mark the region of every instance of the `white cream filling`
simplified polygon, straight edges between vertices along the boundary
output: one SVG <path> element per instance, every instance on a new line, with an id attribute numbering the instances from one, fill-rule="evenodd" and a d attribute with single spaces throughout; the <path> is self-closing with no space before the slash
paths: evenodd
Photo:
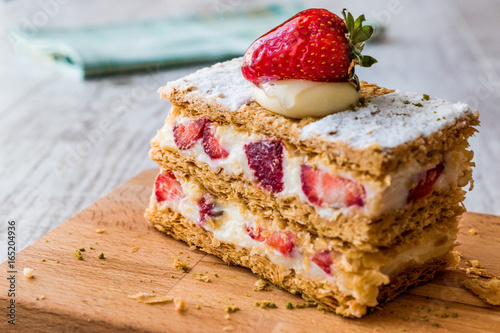
<path id="1" fill-rule="evenodd" d="M 379 216 L 383 213 L 403 208 L 405 207 L 408 194 L 408 185 L 414 183 L 419 174 L 425 171 L 420 165 L 410 165 L 387 176 L 387 183 L 382 185 L 380 183 L 367 181 L 359 181 L 343 170 L 336 170 L 333 166 L 317 165 L 321 168 L 331 173 L 354 181 L 363 186 L 365 190 L 364 207 L 354 206 L 337 209 L 312 205 L 320 216 L 327 218 L 335 218 L 336 215 L 359 211 L 369 217 Z M 249 134 L 234 130 L 228 126 L 214 126 L 215 133 L 220 143 L 229 154 L 226 158 L 213 160 L 205 153 L 200 139 L 189 149 L 178 150 L 184 155 L 209 165 L 213 172 L 217 172 L 222 169 L 231 176 L 242 177 L 253 182 L 257 181 L 252 170 L 250 169 L 243 145 L 268 138 L 253 133 Z M 283 190 L 275 195 L 281 197 L 297 197 L 301 200 L 307 202 L 308 200 L 302 189 L 302 185 L 300 177 L 302 164 L 306 163 L 306 156 L 293 156 L 283 147 L 284 154 L 283 159 Z M 440 189 L 448 188 L 456 182 L 456 178 L 461 169 L 458 164 L 459 158 L 445 158 L 443 174 L 439 178 L 435 186 Z M 172 128 L 174 124 L 190 121 L 190 118 L 179 116 L 175 118 L 168 118 L 161 132 L 161 140 L 160 145 L 176 149 Z"/>
<path id="2" fill-rule="evenodd" d="M 254 87 L 253 94 L 253 98 L 263 107 L 268 110 L 291 118 L 322 117 L 334 113 L 347 110 L 352 105 L 356 105 L 360 99 L 360 94 L 356 89 L 355 85 L 349 82 L 319 82 L 304 80 L 292 80 L 278 80 L 262 84 L 260 87 Z"/>
<path id="3" fill-rule="evenodd" d="M 389 275 L 396 273 L 403 267 L 412 264 L 421 264 L 431 259 L 439 257 L 444 255 L 452 249 L 455 240 L 455 236 L 449 233 L 447 240 L 438 246 L 435 245 L 437 239 L 428 239 L 424 240 L 418 245 L 400 253 L 388 264 L 381 269 L 382 273 Z"/>
<path id="4" fill-rule="evenodd" d="M 289 256 L 285 256 L 276 251 L 262 242 L 256 241 L 249 236 L 246 229 L 248 225 L 254 225 L 257 218 L 236 205 L 224 205 L 217 203 L 217 211 L 222 211 L 225 213 L 217 219 L 221 219 L 221 223 L 217 223 L 217 226 L 213 226 L 209 223 L 204 223 L 202 227 L 211 232 L 217 240 L 236 245 L 236 246 L 249 249 L 252 254 L 257 254 L 268 257 L 273 263 L 288 269 L 292 269 L 298 273 L 302 273 L 307 278 L 313 279 L 330 280 L 334 279 L 313 262 L 307 260 L 295 247 Z M 192 182 L 180 182 L 185 195 L 182 199 L 170 200 L 157 204 L 166 206 L 178 212 L 193 223 L 197 225 L 200 218 L 198 203 L 197 203 L 203 194 L 200 190 L 200 186 Z"/>
<path id="5" fill-rule="evenodd" d="M 335 269 L 336 263 L 332 267 L 332 276 L 327 274 L 317 265 L 304 255 L 295 247 L 289 255 L 285 256 L 263 243 L 253 239 L 248 235 L 247 226 L 255 224 L 256 217 L 237 205 L 223 205 L 217 201 L 216 210 L 225 212 L 222 216 L 218 217 L 216 224 L 204 223 L 202 227 L 206 230 L 211 232 L 218 241 L 232 244 L 236 246 L 250 250 L 251 255 L 257 254 L 266 257 L 273 263 L 286 269 L 293 270 L 304 278 L 314 280 L 324 280 L 336 284 L 343 293 L 354 296 L 360 303 L 375 306 L 378 293 L 378 287 L 389 282 L 389 276 L 409 264 L 421 264 L 430 259 L 443 255 L 451 249 L 454 239 L 452 234 L 448 235 L 447 241 L 437 246 L 435 245 L 436 239 L 425 240 L 420 244 L 399 254 L 388 264 L 379 270 L 375 268 L 370 269 L 352 270 L 345 267 L 341 271 Z M 177 211 L 194 224 L 198 224 L 200 217 L 197 203 L 203 195 L 204 191 L 202 187 L 193 181 L 181 181 L 181 185 L 185 196 L 181 199 L 169 200 L 157 204 L 166 206 Z M 347 257 L 339 253 L 336 261 L 341 265 L 349 261 Z"/>

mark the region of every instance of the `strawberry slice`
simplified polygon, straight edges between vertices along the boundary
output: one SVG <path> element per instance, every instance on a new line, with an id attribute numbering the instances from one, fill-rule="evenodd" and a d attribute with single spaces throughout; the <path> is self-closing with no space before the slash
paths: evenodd
<path id="1" fill-rule="evenodd" d="M 310 259 L 319 267 L 328 274 L 331 275 L 331 267 L 333 263 L 330 251 L 321 251 L 323 252 L 318 252 L 313 255 Z"/>
<path id="2" fill-rule="evenodd" d="M 285 256 L 289 256 L 295 246 L 293 242 L 295 237 L 294 234 L 290 233 L 275 231 L 270 233 L 267 237 L 263 236 L 264 229 L 260 227 L 257 229 L 247 226 L 246 230 L 251 238 L 257 241 L 262 242 L 279 252 Z"/>
<path id="3" fill-rule="evenodd" d="M 213 123 L 209 120 L 206 120 L 203 132 L 202 139 L 202 143 L 205 153 L 213 160 L 218 159 L 225 158 L 229 155 L 227 151 L 223 148 L 215 136 L 213 127 Z"/>
<path id="4" fill-rule="evenodd" d="M 263 35 L 250 45 L 243 58 L 242 73 L 245 78 L 257 86 L 264 82 L 276 80 L 297 79 L 326 82 L 334 82 L 347 81 L 350 77 L 357 83 L 357 78 L 354 74 L 354 65 L 358 64 L 364 67 L 369 67 L 377 61 L 371 57 L 360 55 L 365 43 L 371 36 L 374 29 L 370 26 L 362 26 L 364 15 L 355 20 L 351 14 L 345 11 L 343 13 L 345 21 L 336 15 L 325 9 L 312 8 L 300 12 L 282 24 Z"/>
<path id="5" fill-rule="evenodd" d="M 247 229 L 248 234 L 252 239 L 260 242 L 264 242 L 265 241 L 265 237 L 262 236 L 262 231 L 263 233 L 264 229 L 259 227 L 258 229 L 254 228 L 250 226 L 247 226 L 246 231 Z"/>
<path id="6" fill-rule="evenodd" d="M 283 191 L 283 148 L 280 140 L 263 140 L 258 142 L 254 142 L 244 145 L 245 154 L 246 154 L 249 166 L 254 171 L 254 175 L 262 187 L 273 193 L 277 193 Z"/>
<path id="7" fill-rule="evenodd" d="M 203 195 L 203 196 L 198 202 L 199 211 L 200 217 L 200 221 L 199 219 L 198 224 L 199 226 L 203 226 L 208 217 L 217 217 L 222 215 L 224 211 L 216 211 L 215 209 L 215 205 L 214 200 L 211 194 L 207 192 Z"/>
<path id="8" fill-rule="evenodd" d="M 428 195 L 432 192 L 432 188 L 443 171 L 445 167 L 440 163 L 435 167 L 428 170 L 420 176 L 414 188 L 409 191 L 407 198 L 407 203 L 411 203 Z"/>
<path id="9" fill-rule="evenodd" d="M 173 172 L 169 170 L 165 170 L 163 173 L 159 173 L 156 179 L 155 184 L 155 193 L 157 202 L 163 202 L 167 200 L 173 200 L 182 198 L 184 196 L 183 191 L 181 185 L 177 180 Z"/>
<path id="10" fill-rule="evenodd" d="M 338 176 L 333 176 L 329 173 L 307 165 L 301 165 L 301 177 L 302 190 L 312 204 L 322 207 L 343 208 L 353 206 L 364 206 L 365 189 L 357 183 L 348 179 Z"/>
<path id="11" fill-rule="evenodd" d="M 294 247 L 294 242 L 293 244 L 294 236 L 292 233 L 277 232 L 273 232 L 267 239 L 266 237 L 265 244 L 266 244 L 279 252 L 285 256 L 289 256 Z"/>
<path id="12" fill-rule="evenodd" d="M 173 132 L 174 140 L 178 148 L 183 149 L 188 149 L 192 147 L 198 139 L 200 139 L 202 136 L 205 124 L 207 120 L 206 118 L 200 118 L 195 120 L 190 120 L 184 123 L 180 123 L 173 126 Z"/>

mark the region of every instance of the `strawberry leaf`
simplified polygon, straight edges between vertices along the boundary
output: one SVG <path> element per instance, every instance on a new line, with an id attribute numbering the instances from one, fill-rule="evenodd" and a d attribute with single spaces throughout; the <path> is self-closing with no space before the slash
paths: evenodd
<path id="1" fill-rule="evenodd" d="M 362 22 L 366 21 L 365 20 L 365 16 L 362 14 L 356 19 L 354 23 L 354 27 L 352 31 L 355 32 L 359 30 L 362 26 Z"/>
<path id="2" fill-rule="evenodd" d="M 355 35 L 353 37 L 353 43 L 356 44 L 363 43 L 369 39 L 373 33 L 374 30 L 372 26 L 364 26 L 357 30 Z"/>
<path id="3" fill-rule="evenodd" d="M 355 73 L 355 65 L 359 65 L 362 67 L 370 67 L 378 61 L 370 56 L 360 54 L 364 50 L 365 43 L 372 35 L 374 30 L 372 26 L 367 25 L 363 27 L 363 23 L 365 20 L 365 15 L 360 15 L 355 21 L 352 15 L 344 8 L 342 12 L 348 32 L 346 35 L 351 50 L 352 58 L 349 75 L 350 80 L 355 84 L 359 91 L 359 80 Z"/>
<path id="4" fill-rule="evenodd" d="M 362 56 L 360 62 L 360 66 L 365 67 L 370 67 L 374 64 L 377 63 L 377 60 L 370 56 L 366 55 L 364 56 Z"/>
<path id="5" fill-rule="evenodd" d="M 353 31 L 354 29 L 354 19 L 351 13 L 347 12 L 346 13 L 346 9 L 343 9 L 343 15 L 345 19 L 345 21 L 348 31 Z"/>

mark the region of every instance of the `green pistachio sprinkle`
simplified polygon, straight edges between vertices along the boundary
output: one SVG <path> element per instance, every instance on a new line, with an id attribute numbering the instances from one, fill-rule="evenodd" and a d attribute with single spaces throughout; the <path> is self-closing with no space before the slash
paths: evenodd
<path id="1" fill-rule="evenodd" d="M 80 249 L 77 249 L 74 254 L 77 259 L 82 260 L 83 260 L 83 257 L 81 253 Z"/>

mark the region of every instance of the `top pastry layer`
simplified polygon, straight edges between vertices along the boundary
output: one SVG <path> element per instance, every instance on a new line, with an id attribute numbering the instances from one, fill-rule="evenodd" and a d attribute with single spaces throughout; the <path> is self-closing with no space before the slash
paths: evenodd
<path id="1" fill-rule="evenodd" d="M 214 121 L 233 124 L 249 132 L 254 132 L 279 137 L 297 149 L 307 153 L 324 154 L 335 164 L 371 174 L 376 177 L 394 170 L 403 164 L 416 160 L 424 166 L 435 164 L 442 157 L 442 153 L 461 141 L 465 140 L 475 132 L 474 126 L 479 124 L 477 111 L 473 111 L 465 103 L 452 103 L 432 97 L 427 99 L 421 94 L 398 90 L 394 91 L 364 83 L 361 89 L 366 101 L 365 105 L 320 118 L 291 119 L 268 111 L 252 100 L 253 85 L 242 77 L 240 68 L 241 57 L 208 67 L 172 82 L 159 89 L 162 97 L 169 100 L 174 104 L 181 105 L 194 116 L 203 115 Z"/>

